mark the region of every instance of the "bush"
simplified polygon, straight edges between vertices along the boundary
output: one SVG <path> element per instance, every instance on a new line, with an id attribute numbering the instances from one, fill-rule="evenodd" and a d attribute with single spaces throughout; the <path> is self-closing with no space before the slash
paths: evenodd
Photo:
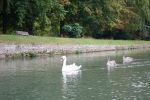
<path id="1" fill-rule="evenodd" d="M 83 36 L 82 31 L 83 33 L 83 27 L 81 26 L 77 23 L 76 23 L 72 25 L 72 36 L 78 38 L 82 37 Z"/>
<path id="2" fill-rule="evenodd" d="M 68 36 L 74 38 L 78 38 L 83 37 L 83 27 L 78 24 L 79 23 L 73 23 L 75 24 L 68 25 L 64 25 L 63 28 L 62 28 L 65 33 L 67 33 Z"/>
<path id="3" fill-rule="evenodd" d="M 72 30 L 72 26 L 70 25 L 64 25 L 63 27 L 63 31 L 66 32 L 71 32 Z"/>

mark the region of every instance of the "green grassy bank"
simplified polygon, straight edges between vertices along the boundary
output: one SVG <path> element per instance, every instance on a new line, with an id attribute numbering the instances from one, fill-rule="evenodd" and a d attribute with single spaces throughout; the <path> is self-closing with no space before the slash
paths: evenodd
<path id="1" fill-rule="evenodd" d="M 10 43 L 19 44 L 88 44 L 103 45 L 127 45 L 142 44 L 149 44 L 150 42 L 150 41 L 132 40 L 109 40 L 99 39 L 85 38 L 81 38 L 77 39 L 73 38 L 63 38 L 53 37 L 49 37 L 33 36 L 27 36 L 11 35 L 0 35 L 0 43 L 8 43 L 12 44 Z"/>

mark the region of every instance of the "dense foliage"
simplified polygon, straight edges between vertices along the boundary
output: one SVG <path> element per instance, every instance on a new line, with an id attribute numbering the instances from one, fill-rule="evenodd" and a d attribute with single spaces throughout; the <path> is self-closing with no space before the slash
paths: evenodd
<path id="1" fill-rule="evenodd" d="M 79 38 L 83 36 L 83 31 L 82 33 L 83 27 L 81 26 L 77 23 L 74 24 L 70 25 L 65 25 L 62 27 L 63 31 L 63 32 L 68 33 L 66 35 L 73 38 Z"/>
<path id="2" fill-rule="evenodd" d="M 35 35 L 61 36 L 75 37 L 76 38 L 83 37 L 88 37 L 90 36 L 96 38 L 100 38 L 123 39 L 143 39 L 150 40 L 150 0 L 0 0 L 0 31 L 4 34 L 8 34 L 17 30 L 28 31 L 30 34 Z"/>

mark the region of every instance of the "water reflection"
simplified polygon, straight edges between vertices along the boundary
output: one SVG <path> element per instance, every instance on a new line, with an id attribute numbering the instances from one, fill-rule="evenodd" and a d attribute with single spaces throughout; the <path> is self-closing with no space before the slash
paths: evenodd
<path id="1" fill-rule="evenodd" d="M 61 68 L 60 55 L 53 57 L 41 57 L 33 59 L 24 59 L 4 60 L 0 60 L 0 100 L 13 100 L 11 99 L 18 100 L 150 100 L 150 50 L 148 51 L 132 51 L 126 52 L 128 55 L 136 59 L 136 60 L 131 63 L 127 64 L 123 64 L 122 57 L 124 53 L 122 52 L 108 52 L 92 53 L 76 55 L 68 55 L 68 64 L 75 62 L 79 64 L 83 65 L 82 71 L 69 72 L 61 72 Z M 120 65 L 115 68 L 106 67 L 107 60 L 106 57 L 108 55 L 115 60 Z"/>
<path id="2" fill-rule="evenodd" d="M 142 60 L 135 60 L 134 62 L 126 64 L 119 65 L 117 68 L 108 68 L 107 66 L 107 73 L 108 81 L 110 88 L 108 92 L 111 96 L 112 99 L 117 100 L 149 100 L 150 96 L 149 97 L 150 86 L 148 78 L 149 68 L 148 68 L 150 63 L 149 61 L 145 59 L 140 59 Z"/>
<path id="3" fill-rule="evenodd" d="M 108 76 L 112 70 L 113 71 L 116 67 L 113 67 L 107 66 Z"/>
<path id="4" fill-rule="evenodd" d="M 63 79 L 62 77 L 63 85 L 63 90 L 62 88 L 63 94 L 63 98 L 69 98 L 69 100 L 77 97 L 77 88 L 80 82 L 79 82 L 81 78 L 81 74 L 82 74 L 81 70 L 77 70 L 79 71 L 64 72 L 62 72 Z"/>

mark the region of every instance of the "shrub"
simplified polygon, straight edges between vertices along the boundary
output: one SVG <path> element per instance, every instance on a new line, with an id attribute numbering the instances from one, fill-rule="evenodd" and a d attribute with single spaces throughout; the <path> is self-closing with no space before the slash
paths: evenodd
<path id="1" fill-rule="evenodd" d="M 78 24 L 80 23 L 73 23 L 75 24 L 68 25 L 64 25 L 62 29 L 63 29 L 63 31 L 67 33 L 68 36 L 74 38 L 78 38 L 83 37 L 83 27 Z"/>
<path id="2" fill-rule="evenodd" d="M 66 32 L 71 32 L 72 30 L 72 26 L 70 25 L 64 25 L 63 27 L 63 31 Z"/>
<path id="3" fill-rule="evenodd" d="M 83 36 L 82 31 L 83 33 L 83 27 L 81 26 L 77 23 L 76 23 L 72 25 L 72 36 L 78 38 L 82 37 Z"/>

